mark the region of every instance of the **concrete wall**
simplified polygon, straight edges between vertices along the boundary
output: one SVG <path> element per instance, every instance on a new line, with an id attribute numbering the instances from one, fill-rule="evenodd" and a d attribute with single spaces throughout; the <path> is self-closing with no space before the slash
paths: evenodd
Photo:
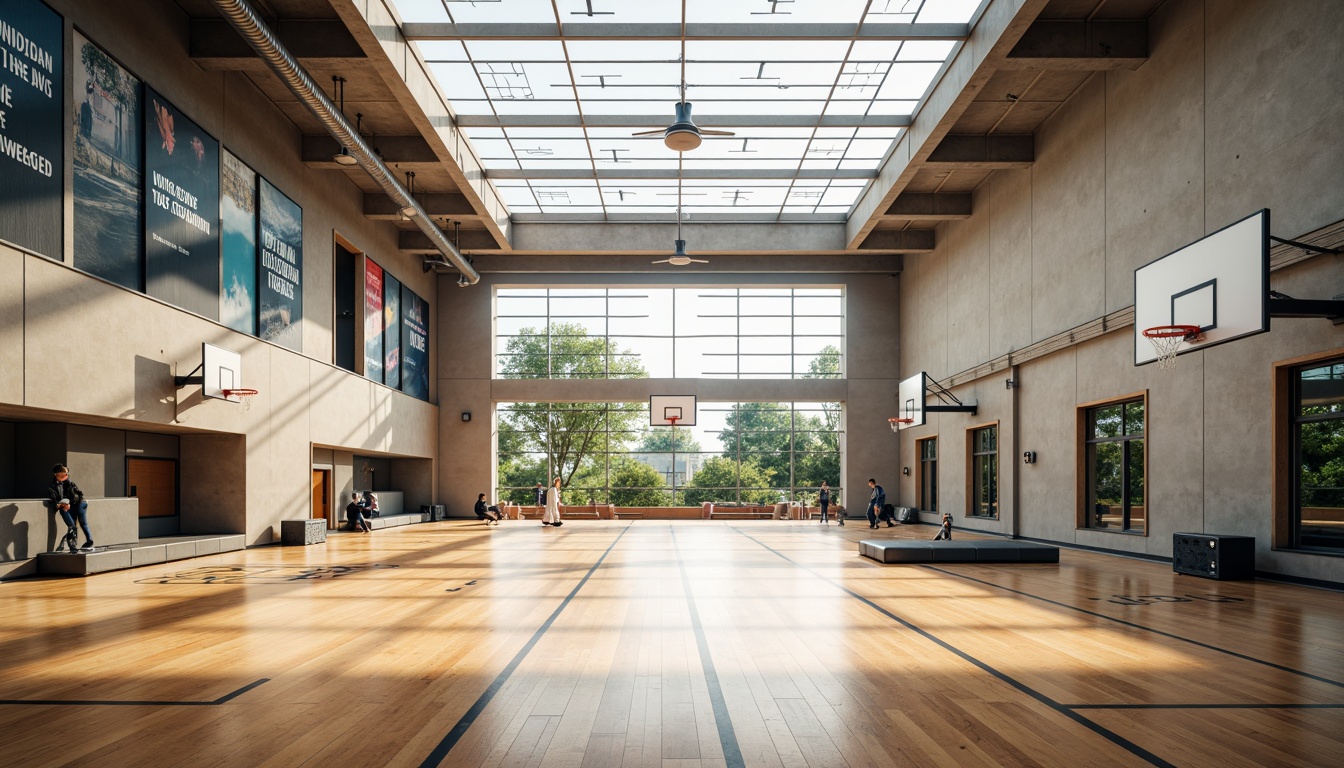
<path id="1" fill-rule="evenodd" d="M 440 444 L 439 488 L 451 516 L 470 517 L 477 492 L 493 493 L 496 402 L 563 401 L 641 402 L 653 394 L 695 394 L 700 402 L 785 401 L 839 401 L 845 403 L 845 459 L 842 469 L 847 504 L 853 504 L 856 492 L 866 497 L 866 478 L 873 476 L 893 487 L 898 471 L 896 442 L 885 419 L 895 414 L 898 354 L 896 328 L 898 313 L 897 280 L 887 275 L 808 274 L 776 276 L 684 272 L 673 282 L 660 275 L 554 274 L 520 276 L 485 274 L 480 285 L 465 291 L 444 280 L 439 291 L 438 335 L 440 346 L 438 373 L 443 417 Z M 492 380 L 494 339 L 493 296 L 495 287 L 545 286 L 566 287 L 595 285 L 676 287 L 719 286 L 838 286 L 845 291 L 845 380 L 742 380 L 708 379 L 566 380 Z M 470 423 L 459 420 L 463 410 L 474 414 Z"/>
<path id="2" fill-rule="evenodd" d="M 438 407 L 333 367 L 333 248 L 338 234 L 376 258 L 387 270 L 434 305 L 436 276 L 423 274 L 418 258 L 398 253 L 395 227 L 362 216 L 362 191 L 340 172 L 311 170 L 300 162 L 301 134 L 294 124 L 240 72 L 203 71 L 189 59 L 188 16 L 171 0 L 151 0 L 126 6 L 90 0 L 52 0 L 51 6 L 66 17 L 67 34 L 76 26 L 304 208 L 303 353 L 297 353 L 231 330 L 215 322 L 73 269 L 72 135 L 66 133 L 66 230 L 63 262 L 0 245 L 0 363 L 0 418 L 71 426 L 70 460 L 90 495 L 124 493 L 124 455 L 131 446 L 158 454 L 163 440 L 181 438 L 181 499 L 184 532 L 245 532 L 249 544 L 267 543 L 277 536 L 279 520 L 308 516 L 313 445 L 432 461 L 437 449 Z M 203 340 L 241 353 L 244 385 L 261 390 L 248 407 L 201 398 L 198 386 L 175 387 L 172 376 L 187 374 L 198 364 Z M 37 430 L 14 460 L 14 494 L 34 497 L 33 477 L 45 488 L 54 451 L 65 454 L 66 429 L 19 423 L 17 432 Z M 79 375 L 55 375 L 74 361 Z M 120 446 L 102 444 L 119 434 Z M 121 458 L 111 463 L 112 447 Z"/>
<path id="3" fill-rule="evenodd" d="M 0 499 L 0 579 L 21 575 L 31 575 L 35 570 L 33 561 L 37 554 L 56 550 L 67 530 L 63 520 L 50 501 L 27 499 Z M 138 500 L 133 498 L 95 499 L 89 502 L 88 517 L 89 528 L 99 546 L 133 543 L 138 541 Z M 78 534 L 81 544 L 84 538 L 82 531 Z"/>
<path id="4" fill-rule="evenodd" d="M 1139 70 L 1098 73 L 1036 134 L 1037 160 L 1031 169 L 995 172 L 975 193 L 973 217 L 941 226 L 937 252 L 908 258 L 901 279 L 902 374 L 924 370 L 939 379 L 961 372 L 1134 304 L 1132 270 L 1263 207 L 1271 208 L 1273 234 L 1291 239 L 1334 223 L 1344 214 L 1344 192 L 1337 175 L 1344 162 L 1344 61 L 1338 41 L 1344 30 L 1344 5 L 1328 2 L 1213 2 L 1169 0 L 1150 18 L 1151 58 Z M 1184 530 L 1254 535 L 1261 571 L 1344 582 L 1344 559 L 1272 550 L 1272 363 L 1344 346 L 1344 330 L 1324 320 L 1274 320 L 1272 333 L 1182 356 L 1173 371 L 1134 367 L 1132 325 L 1077 345 L 1064 338 L 1060 350 L 1014 369 L 1004 368 L 956 389 L 959 398 L 981 404 L 978 416 L 935 415 L 926 427 L 904 431 L 900 447 L 906 463 L 915 462 L 914 439 L 938 434 L 941 507 L 957 516 L 957 525 L 1158 556 L 1171 556 L 1171 533 Z M 1147 392 L 1150 528 L 1143 537 L 1076 528 L 1077 405 Z M 998 521 L 965 521 L 966 427 L 987 421 L 1000 421 L 1003 517 Z M 1300 298 L 1330 298 L 1344 286 L 1344 269 L 1336 257 L 1321 257 L 1273 273 L 1270 287 Z M 915 503 L 914 473 L 900 484 L 900 502 Z M 1022 465 L 1025 450 L 1037 451 L 1038 464 Z M 1015 391 L 1004 388 L 1010 376 L 1021 385 Z"/>

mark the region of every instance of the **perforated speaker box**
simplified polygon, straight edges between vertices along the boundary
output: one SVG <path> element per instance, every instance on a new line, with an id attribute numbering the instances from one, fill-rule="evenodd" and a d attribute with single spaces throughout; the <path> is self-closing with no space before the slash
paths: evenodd
<path id="1" fill-rule="evenodd" d="M 1238 580 L 1254 578 L 1255 537 L 1221 535 L 1197 533 L 1176 533 L 1173 537 L 1173 572 L 1221 580 Z"/>

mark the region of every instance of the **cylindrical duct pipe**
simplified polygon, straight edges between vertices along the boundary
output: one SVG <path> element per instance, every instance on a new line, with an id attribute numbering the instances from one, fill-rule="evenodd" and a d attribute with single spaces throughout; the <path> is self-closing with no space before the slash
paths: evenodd
<path id="1" fill-rule="evenodd" d="M 445 258 L 440 263 L 456 267 L 471 285 L 477 283 L 481 276 L 431 219 L 429 215 L 402 185 L 394 178 L 391 171 L 348 122 L 340 111 L 322 91 L 294 57 L 279 42 L 275 35 L 246 0 L 211 0 L 222 15 L 253 48 L 289 89 L 318 119 L 332 136 L 354 156 L 360 165 L 383 189 L 399 208 L 412 207 L 416 212 L 413 220 Z"/>

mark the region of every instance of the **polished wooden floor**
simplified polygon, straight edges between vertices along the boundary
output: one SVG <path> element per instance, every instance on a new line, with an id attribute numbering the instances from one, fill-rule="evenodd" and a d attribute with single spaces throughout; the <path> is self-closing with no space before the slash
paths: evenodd
<path id="1" fill-rule="evenodd" d="M 984 766 L 1017 765 L 1344 766 L 1344 593 L 1268 582 L 1218 582 L 1174 575 L 1166 565 L 1065 549 L 1058 565 L 883 566 L 856 556 L 856 541 L 870 535 L 928 537 L 929 526 L 882 529 L 782 522 L 575 521 L 555 530 L 527 521 L 492 527 L 455 521 L 331 538 L 324 546 L 258 549 L 77 579 L 0 583 L 0 765 L 9 766 L 729 766 Z"/>

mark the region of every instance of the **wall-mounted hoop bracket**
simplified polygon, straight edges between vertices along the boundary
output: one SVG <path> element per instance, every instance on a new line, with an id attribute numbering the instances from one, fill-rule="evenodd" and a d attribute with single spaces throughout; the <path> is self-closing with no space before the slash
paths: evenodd
<path id="1" fill-rule="evenodd" d="M 927 393 L 937 397 L 944 405 L 930 405 L 926 403 L 923 407 L 924 412 L 943 413 L 968 413 L 974 415 L 978 415 L 978 404 L 963 404 L 955 395 L 932 379 L 930 377 L 927 381 Z"/>
<path id="2" fill-rule="evenodd" d="M 1316 253 L 1324 254 L 1339 255 L 1344 252 L 1337 248 L 1329 248 L 1278 237 L 1270 235 L 1269 239 L 1276 242 Z"/>
<path id="3" fill-rule="evenodd" d="M 1336 325 L 1344 324 L 1344 294 L 1337 295 L 1331 300 L 1321 300 L 1297 299 L 1275 291 L 1270 291 L 1268 303 L 1270 317 L 1299 318 L 1323 318 L 1331 320 Z"/>
<path id="4" fill-rule="evenodd" d="M 204 363 L 202 362 L 186 376 L 175 376 L 174 380 L 177 387 L 181 387 L 193 384 L 203 386 L 204 382 L 204 374 L 203 376 Z"/>

